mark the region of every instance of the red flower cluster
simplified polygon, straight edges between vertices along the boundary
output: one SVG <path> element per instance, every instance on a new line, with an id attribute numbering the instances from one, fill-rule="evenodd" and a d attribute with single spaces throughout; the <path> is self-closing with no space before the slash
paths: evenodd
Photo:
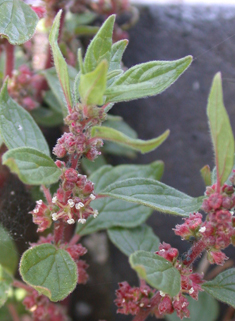
<path id="1" fill-rule="evenodd" d="M 30 213 L 33 215 L 33 222 L 38 225 L 37 233 L 38 232 L 42 232 L 51 226 L 52 221 L 51 218 L 51 211 L 50 206 L 46 205 L 42 200 L 39 200 L 36 202 L 36 206 L 33 211 L 29 212 Z"/>
<path id="2" fill-rule="evenodd" d="M 40 82 L 41 82 L 42 76 L 40 75 L 36 75 L 32 72 L 28 66 L 24 65 L 23 65 L 18 68 L 18 70 L 13 72 L 13 76 L 9 79 L 8 88 L 9 93 L 12 98 L 16 100 L 19 104 L 25 108 L 26 110 L 31 111 L 36 108 L 39 107 L 39 102 L 38 104 L 36 96 L 37 92 L 37 88 Z"/>
<path id="3" fill-rule="evenodd" d="M 119 313 L 126 314 L 130 314 L 135 315 L 139 313 L 141 309 L 145 309 L 146 308 L 151 307 L 150 302 L 150 300 L 153 295 L 155 291 L 145 284 L 144 284 L 139 287 L 132 287 L 126 282 L 121 282 L 123 283 L 119 283 L 119 289 L 115 291 L 117 297 L 114 301 L 118 308 L 117 312 Z"/>
<path id="4" fill-rule="evenodd" d="M 33 292 L 27 295 L 23 301 L 25 308 L 31 312 L 33 317 L 33 321 L 67 321 L 68 319 L 62 307 L 51 302 L 50 301 L 46 296 L 42 295 L 40 295 L 37 291 L 33 290 Z"/>
<path id="5" fill-rule="evenodd" d="M 88 108 L 88 106 L 84 106 L 78 105 L 71 114 L 70 114 L 64 119 L 65 124 L 69 126 L 69 132 L 62 135 L 62 137 L 57 140 L 57 143 L 53 150 L 53 152 L 57 157 L 62 158 L 68 154 L 72 155 L 76 155 L 76 157 L 80 157 L 82 155 L 86 156 L 89 160 L 93 160 L 101 153 L 97 150 L 103 145 L 103 140 L 95 138 L 91 138 L 90 130 L 92 126 L 99 125 L 103 121 L 104 121 L 106 116 L 104 110 L 93 105 L 92 108 Z"/>
<path id="6" fill-rule="evenodd" d="M 69 224 L 74 224 L 76 219 L 80 223 L 84 224 L 89 216 L 97 217 L 98 211 L 90 207 L 90 203 L 97 197 L 93 194 L 94 190 L 94 184 L 87 179 L 86 175 L 82 175 L 78 173 L 75 169 L 69 168 L 70 169 L 63 168 L 64 163 L 57 161 L 56 163 L 62 170 L 61 181 L 61 185 L 52 199 L 52 202 L 54 206 L 54 213 L 52 213 L 52 220 L 57 221 L 55 220 L 61 219 L 65 221 Z"/>

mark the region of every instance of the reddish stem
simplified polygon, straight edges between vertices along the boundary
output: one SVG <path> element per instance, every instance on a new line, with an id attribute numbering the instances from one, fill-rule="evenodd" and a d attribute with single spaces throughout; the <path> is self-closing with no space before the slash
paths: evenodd
<path id="1" fill-rule="evenodd" d="M 80 235 L 76 234 L 72 237 L 72 238 L 69 243 L 70 246 L 74 245 L 79 241 L 80 237 Z"/>
<path id="2" fill-rule="evenodd" d="M 14 68 L 14 46 L 7 41 L 6 42 L 5 46 L 6 56 L 6 60 L 5 73 L 5 77 L 8 77 L 6 76 L 12 77 L 12 73 Z"/>
<path id="3" fill-rule="evenodd" d="M 14 280 L 12 285 L 15 287 L 24 289 L 28 292 L 32 292 L 33 290 L 33 288 L 20 281 L 16 280 Z"/>
<path id="4" fill-rule="evenodd" d="M 49 205 L 52 201 L 52 199 L 51 194 L 48 188 L 47 188 L 43 185 L 42 184 L 42 188 L 46 199 Z"/>
<path id="5" fill-rule="evenodd" d="M 187 254 L 185 259 L 183 260 L 183 264 L 186 266 L 190 266 L 198 257 L 206 248 L 206 246 L 205 242 L 201 239 L 193 245 L 189 250 Z"/>
<path id="6" fill-rule="evenodd" d="M 20 321 L 20 319 L 16 310 L 15 306 L 11 303 L 9 303 L 8 305 L 7 303 L 7 307 L 9 312 L 11 316 L 13 321 Z"/>
<path id="7" fill-rule="evenodd" d="M 54 240 L 55 244 L 57 244 L 61 241 L 63 240 L 64 232 L 65 225 L 63 221 L 57 221 L 59 222 L 55 222 L 54 227 Z"/>

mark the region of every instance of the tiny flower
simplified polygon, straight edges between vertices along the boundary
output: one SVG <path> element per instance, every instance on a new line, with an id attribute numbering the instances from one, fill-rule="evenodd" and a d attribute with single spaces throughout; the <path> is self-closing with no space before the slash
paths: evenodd
<path id="1" fill-rule="evenodd" d="M 96 218 L 97 217 L 99 213 L 98 214 L 98 210 L 95 209 L 94 212 L 93 217 Z"/>
<path id="2" fill-rule="evenodd" d="M 200 233 L 204 233 L 206 231 L 206 227 L 204 226 L 200 228 L 199 231 Z"/>
<path id="3" fill-rule="evenodd" d="M 53 213 L 52 216 L 52 220 L 55 221 L 57 220 L 57 213 Z"/>
<path id="4" fill-rule="evenodd" d="M 83 206 L 84 208 L 84 204 L 81 202 L 75 204 L 75 208 L 78 210 L 82 208 Z"/>
<path id="5" fill-rule="evenodd" d="M 55 204 L 57 201 L 57 196 L 54 196 L 52 199 L 52 203 Z"/>
<path id="6" fill-rule="evenodd" d="M 75 204 L 73 200 L 71 198 L 70 200 L 69 198 L 68 203 L 71 208 L 74 207 Z"/>
<path id="7" fill-rule="evenodd" d="M 90 198 L 93 200 L 97 199 L 95 198 L 97 197 L 93 194 L 90 194 Z"/>
<path id="8" fill-rule="evenodd" d="M 189 294 L 192 294 L 194 291 L 193 287 L 191 287 L 189 291 Z"/>
<path id="9" fill-rule="evenodd" d="M 80 219 L 79 218 L 78 223 L 85 224 L 86 223 L 86 219 Z"/>
<path id="10" fill-rule="evenodd" d="M 160 291 L 160 293 L 161 297 L 165 297 L 165 293 L 162 291 Z"/>
<path id="11" fill-rule="evenodd" d="M 67 222 L 69 224 L 74 224 L 75 222 L 75 220 L 71 218 L 72 219 L 68 219 Z"/>

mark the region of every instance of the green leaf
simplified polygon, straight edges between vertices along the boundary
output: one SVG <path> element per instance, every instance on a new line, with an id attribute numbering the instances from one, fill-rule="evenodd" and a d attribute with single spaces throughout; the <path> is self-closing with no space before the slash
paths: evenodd
<path id="1" fill-rule="evenodd" d="M 62 115 L 62 109 L 60 104 L 58 104 L 58 101 L 52 90 L 47 90 L 49 91 L 46 91 L 44 96 L 43 99 L 44 101 L 48 106 L 51 109 L 55 112 Z M 58 82 L 59 82 L 56 73 L 55 69 L 53 68 L 56 77 Z M 51 69 L 46 69 L 45 72 L 49 70 Z"/>
<path id="2" fill-rule="evenodd" d="M 109 114 L 108 116 L 108 120 L 104 122 L 104 126 L 112 128 L 118 130 L 127 136 L 131 138 L 136 139 L 137 138 L 137 134 L 121 117 L 113 116 L 111 118 Z M 136 156 L 136 151 L 133 150 L 127 147 L 122 146 L 112 142 L 106 141 L 103 148 L 103 152 L 112 154 L 120 156 L 124 156 L 128 157 L 133 158 Z"/>
<path id="3" fill-rule="evenodd" d="M 103 24 L 96 35 L 91 42 L 87 49 L 86 54 L 84 60 L 84 64 L 85 70 L 87 73 L 92 71 L 95 70 L 102 60 L 107 60 L 108 64 L 109 64 L 111 58 L 112 38 L 113 28 L 115 19 L 115 15 L 111 15 Z"/>
<path id="4" fill-rule="evenodd" d="M 26 184 L 33 185 L 49 185 L 58 181 L 61 174 L 61 170 L 56 166 L 54 162 L 51 158 L 35 149 L 26 147 L 20 147 L 22 148 L 13 149 L 6 152 L 3 156 L 3 164 L 8 166 L 12 172 L 17 174 L 22 182 Z"/>
<path id="5" fill-rule="evenodd" d="M 0 255 L 0 263 L 9 273 L 13 275 L 15 272 L 17 268 L 18 264 L 18 255 L 16 247 L 14 242 L 8 232 L 0 225 L 0 250 L 1 248 Z"/>
<path id="6" fill-rule="evenodd" d="M 81 74 L 80 76 L 79 93 L 83 103 L 89 105 L 102 105 L 103 103 L 103 96 L 106 88 L 107 74 L 108 66 L 107 61 L 103 60 L 99 64 L 94 71 L 85 74 Z"/>
<path id="7" fill-rule="evenodd" d="M 173 61 L 153 61 L 137 65 L 133 67 L 128 70 L 120 77 L 107 89 L 105 93 L 106 97 L 106 102 L 118 102 L 132 100 L 145 97 L 150 96 L 156 95 L 162 92 L 175 82 L 184 71 L 188 68 L 192 61 L 192 56 L 187 56 L 181 59 Z"/>
<path id="8" fill-rule="evenodd" d="M 99 31 L 99 27 L 97 26 L 90 26 L 84 25 L 80 25 L 76 27 L 74 31 L 74 34 L 80 36 L 93 36 Z"/>
<path id="9" fill-rule="evenodd" d="M 48 83 L 54 95 L 57 99 L 57 104 L 58 108 L 60 105 L 60 108 L 65 118 L 67 116 L 68 112 L 67 105 L 59 79 L 57 75 L 56 69 L 53 67 L 54 68 L 46 69 L 41 73 L 45 76 Z M 66 66 L 68 67 L 67 72 L 68 70 L 68 74 L 71 91 L 71 97 L 72 95 L 72 90 L 74 81 L 76 76 L 78 72 L 76 69 L 71 66 Z"/>
<path id="10" fill-rule="evenodd" d="M 38 124 L 47 127 L 54 127 L 62 124 L 63 122 L 63 117 L 61 113 L 58 113 L 53 110 L 54 109 L 41 107 L 32 111 L 32 115 Z"/>
<path id="11" fill-rule="evenodd" d="M 4 37 L 6 37 L 11 44 L 16 45 L 22 44 L 28 41 L 33 35 L 35 31 L 38 21 L 38 17 L 36 13 L 31 9 L 29 5 L 25 4 L 22 0 L 0 0 L 0 34 Z"/>
<path id="12" fill-rule="evenodd" d="M 210 186 L 212 185 L 211 172 L 209 165 L 206 165 L 202 168 L 201 168 L 200 172 L 202 177 L 205 184 L 205 186 Z"/>
<path id="13" fill-rule="evenodd" d="M 117 70 L 109 71 L 107 75 L 107 88 L 111 86 L 123 73 L 123 70 L 119 69 Z"/>
<path id="14" fill-rule="evenodd" d="M 52 49 L 54 60 L 54 62 L 58 77 L 64 94 L 68 109 L 73 107 L 72 95 L 71 97 L 70 80 L 68 71 L 68 67 L 57 43 L 59 31 L 61 14 L 62 14 L 62 10 L 60 10 L 56 16 L 53 23 L 50 34 L 49 35 L 49 41 Z M 56 89 L 59 90 L 59 88 Z"/>
<path id="15" fill-rule="evenodd" d="M 235 308 L 235 268 L 233 268 L 225 271 L 219 274 L 216 278 L 211 281 L 206 281 L 208 282 L 203 283 L 202 287 L 204 290 L 215 298 L 230 305 Z"/>
<path id="16" fill-rule="evenodd" d="M 121 251 L 128 256 L 135 252 L 139 250 L 143 250 L 151 252 L 157 252 L 160 241 L 159 238 L 155 235 L 150 227 L 146 225 L 142 225 L 132 229 L 122 228 L 118 227 L 112 228 L 108 230 L 108 235 L 110 239 L 117 247 Z"/>
<path id="17" fill-rule="evenodd" d="M 50 155 L 49 147 L 41 131 L 29 113 L 16 103 L 9 95 L 7 91 L 7 82 L 5 82 L 1 91 L 0 96 L 0 130 L 2 138 L 9 149 L 21 147 L 31 147 L 36 149 L 48 155 Z"/>
<path id="18" fill-rule="evenodd" d="M 77 233 L 84 235 L 103 229 L 105 229 L 117 226 L 131 228 L 138 226 L 145 222 L 147 218 L 151 215 L 152 211 L 151 209 L 144 206 L 123 201 L 107 198 L 101 198 L 92 202 L 92 207 L 97 209 L 99 212 L 98 218 L 89 218 L 85 225 L 79 224 L 77 226 Z M 113 182 L 130 177 L 148 177 L 156 179 L 161 179 L 164 169 L 164 165 L 160 160 L 148 165 L 122 165 L 114 167 L 110 166 L 104 166 L 90 176 L 91 181 L 95 183 L 95 192 L 97 193 Z"/>
<path id="19" fill-rule="evenodd" d="M 7 272 L 1 264 L 0 267 L 0 307 L 2 307 L 6 301 L 8 297 L 8 292 L 10 291 L 13 280 L 12 276 Z"/>
<path id="20" fill-rule="evenodd" d="M 168 130 L 163 133 L 163 134 L 156 138 L 149 140 L 146 141 L 138 139 L 133 139 L 114 129 L 108 127 L 102 126 L 93 126 L 91 130 L 91 136 L 114 142 L 122 145 L 127 146 L 132 149 L 139 151 L 144 154 L 145 153 L 152 151 L 162 144 L 166 139 L 169 135 L 170 131 Z"/>
<path id="21" fill-rule="evenodd" d="M 110 62 L 109 71 L 112 71 L 117 69 L 121 69 L 121 63 L 123 54 L 128 44 L 128 40 L 127 39 L 123 39 L 113 44 L 111 48 L 111 57 Z"/>
<path id="22" fill-rule="evenodd" d="M 68 296 L 74 289 L 77 283 L 77 266 L 67 251 L 57 248 L 51 244 L 42 244 L 25 251 L 20 262 L 20 273 L 24 281 L 35 289 L 40 293 L 47 296 L 50 300 L 54 302 L 62 300 Z"/>
<path id="23" fill-rule="evenodd" d="M 196 211 L 200 209 L 203 199 L 203 197 L 194 198 L 160 182 L 152 179 L 142 178 L 131 178 L 119 181 L 118 181 L 109 185 L 105 188 L 99 192 L 99 195 L 109 196 L 114 198 L 131 202 L 138 204 L 144 205 L 158 211 L 171 214 L 183 216 L 187 216 L 191 213 Z"/>
<path id="24" fill-rule="evenodd" d="M 187 296 L 187 300 L 189 301 L 189 305 L 188 308 L 190 312 L 190 317 L 186 319 L 188 320 L 186 321 L 216 321 L 218 317 L 219 309 L 219 307 L 218 302 L 205 292 L 199 292 L 199 297 L 198 301 L 195 300 L 189 296 Z M 175 312 L 173 314 L 164 316 L 165 317 L 167 321 L 180 321 L 181 319 L 177 316 Z"/>
<path id="25" fill-rule="evenodd" d="M 234 139 L 228 115 L 224 106 L 223 99 L 223 95 L 221 78 L 221 74 L 217 73 L 214 78 L 213 81 L 209 96 L 207 108 L 207 112 L 214 150 L 216 167 L 217 177 L 217 181 L 222 185 L 227 179 L 233 167 L 234 161 Z"/>
<path id="26" fill-rule="evenodd" d="M 65 27 L 66 31 L 70 32 L 70 33 L 74 34 L 76 27 L 78 26 L 91 24 L 97 16 L 97 14 L 91 11 L 88 11 L 83 13 L 77 14 L 72 14 L 69 10 L 66 14 L 65 21 Z"/>
<path id="27" fill-rule="evenodd" d="M 81 164 L 83 169 L 87 175 L 91 175 L 93 172 L 97 170 L 103 166 L 105 166 L 107 163 L 103 155 L 101 155 L 93 161 L 91 161 L 86 158 L 82 158 Z"/>
<path id="28" fill-rule="evenodd" d="M 162 291 L 167 294 L 168 294 L 172 297 L 176 296 L 180 292 L 181 286 L 181 277 L 179 271 L 174 267 L 173 267 L 172 263 L 160 256 L 154 253 L 143 251 L 138 251 L 130 255 L 129 261 L 131 266 L 138 274 L 140 278 L 146 280 L 148 284 L 157 289 Z"/>

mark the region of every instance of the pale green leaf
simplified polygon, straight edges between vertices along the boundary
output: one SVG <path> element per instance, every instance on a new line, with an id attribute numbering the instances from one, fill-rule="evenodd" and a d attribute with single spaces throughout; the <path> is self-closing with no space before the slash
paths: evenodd
<path id="1" fill-rule="evenodd" d="M 18 255 L 17 250 L 15 244 L 10 235 L 0 224 L 0 263 L 9 273 L 13 275 L 15 272 L 17 268 L 18 264 Z"/>
<path id="2" fill-rule="evenodd" d="M 187 300 L 189 301 L 189 305 L 188 308 L 190 312 L 190 317 L 185 320 L 190 321 L 216 321 L 218 317 L 219 310 L 219 306 L 217 301 L 205 292 L 199 292 L 199 297 L 198 301 L 195 300 L 189 296 L 187 296 Z M 165 317 L 167 321 L 179 321 L 181 320 L 177 315 L 175 311 L 174 313 L 170 315 L 168 313 Z"/>
<path id="3" fill-rule="evenodd" d="M 109 71 L 114 71 L 112 70 L 120 69 L 121 67 L 121 63 L 123 54 L 128 44 L 128 40 L 127 39 L 123 39 L 113 44 L 111 48 L 111 57 L 110 62 Z"/>
<path id="4" fill-rule="evenodd" d="M 53 93 L 57 100 L 57 109 L 60 109 L 65 117 L 68 113 L 67 105 L 63 91 L 55 68 L 53 67 L 54 68 L 47 69 L 42 72 L 42 73 L 45 77 Z M 68 74 L 71 91 L 71 97 L 72 95 L 72 90 L 74 81 L 78 72 L 76 69 L 71 66 L 67 66 L 68 68 Z M 47 100 L 47 95 L 45 98 L 46 102 Z"/>
<path id="5" fill-rule="evenodd" d="M 6 301 L 8 297 L 8 294 L 11 288 L 11 285 L 13 281 L 13 279 L 12 277 L 2 265 L 0 265 L 0 307 L 2 307 Z"/>
<path id="6" fill-rule="evenodd" d="M 59 249 L 51 244 L 42 244 L 25 251 L 20 262 L 20 273 L 24 281 L 35 289 L 40 293 L 47 296 L 53 302 L 59 301 L 65 299 L 74 289 L 77 283 L 77 266 L 68 252 L 63 249 Z"/>
<path id="7" fill-rule="evenodd" d="M 82 158 L 81 164 L 83 169 L 87 175 L 91 175 L 93 172 L 97 170 L 103 166 L 107 165 L 107 163 L 103 155 L 101 155 L 93 161 L 91 161 L 86 158 Z"/>
<path id="8" fill-rule="evenodd" d="M 221 74 L 217 73 L 214 77 L 208 100 L 207 111 L 214 150 L 216 167 L 217 177 L 217 181 L 222 185 L 227 179 L 233 167 L 234 161 L 234 139 L 232 130 L 228 115 L 224 106 L 223 99 L 223 95 L 221 78 Z"/>
<path id="9" fill-rule="evenodd" d="M 172 297 L 176 296 L 180 292 L 181 286 L 181 277 L 179 271 L 173 266 L 171 262 L 160 256 L 154 253 L 149 252 L 145 251 L 138 251 L 130 255 L 129 261 L 132 267 L 138 274 L 140 278 L 146 280 L 147 283 L 153 287 L 165 293 L 170 295 Z"/>
<path id="10" fill-rule="evenodd" d="M 7 38 L 11 44 L 16 45 L 22 44 L 26 42 L 32 38 L 36 28 L 38 21 L 38 17 L 36 13 L 31 9 L 29 5 L 25 4 L 22 0 L 0 0 L 0 35 Z"/>
<path id="11" fill-rule="evenodd" d="M 153 61 L 137 65 L 133 67 L 128 70 L 120 77 L 107 89 L 105 93 L 106 97 L 106 103 L 111 102 L 118 102 L 132 100 L 146 97 L 156 95 L 162 92 L 175 82 L 184 71 L 188 68 L 192 61 L 192 56 L 187 56 L 181 59 L 173 61 Z"/>
<path id="12" fill-rule="evenodd" d="M 159 238 L 155 235 L 150 227 L 146 225 L 142 225 L 135 228 L 130 229 L 118 227 L 115 227 L 108 230 L 108 235 L 110 239 L 117 248 L 121 251 L 128 256 L 137 251 L 142 250 L 152 252 L 157 252 L 160 241 Z"/>
<path id="13" fill-rule="evenodd" d="M 86 54 L 84 60 L 84 64 L 85 72 L 90 72 L 96 69 L 96 68 L 100 63 L 103 60 L 107 60 L 108 64 L 109 64 L 111 58 L 112 36 L 114 23 L 115 19 L 115 15 L 111 15 L 103 24 L 96 35 L 91 42 L 87 49 Z"/>
<path id="14" fill-rule="evenodd" d="M 17 174 L 22 182 L 26 184 L 33 185 L 49 185 L 58 181 L 61 174 L 61 170 L 56 166 L 54 162 L 51 158 L 35 149 L 26 147 L 22 147 L 10 150 L 5 153 L 2 158 L 3 164 L 8 166 L 12 172 Z"/>
<path id="15" fill-rule="evenodd" d="M 208 282 L 203 283 L 202 288 L 208 293 L 218 300 L 228 304 L 235 308 L 235 268 L 233 268 L 225 271 L 216 276 L 216 278 L 211 281 L 206 281 Z"/>
<path id="16" fill-rule="evenodd" d="M 115 129 L 103 126 L 93 126 L 91 130 L 91 136 L 99 138 L 113 142 L 126 146 L 134 150 L 140 151 L 142 153 L 146 153 L 152 151 L 162 144 L 166 139 L 169 135 L 169 130 L 165 131 L 163 134 L 156 138 L 149 140 L 144 141 L 144 140 L 137 139 L 133 139 L 116 130 Z"/>
<path id="17" fill-rule="evenodd" d="M 80 76 L 79 91 L 80 96 L 83 103 L 89 105 L 102 105 L 103 103 L 103 96 L 106 88 L 107 76 L 108 65 L 106 60 L 100 62 L 96 69 L 91 72 L 85 74 L 81 74 Z"/>
<path id="18" fill-rule="evenodd" d="M 189 196 L 177 190 L 158 181 L 152 179 L 142 178 L 130 178 L 124 180 L 113 183 L 105 188 L 98 193 L 101 195 L 110 196 L 110 197 L 135 203 L 147 206 L 155 210 L 166 213 L 183 216 L 188 216 L 189 214 L 199 210 L 202 204 L 203 197 L 195 198 Z"/>
<path id="19" fill-rule="evenodd" d="M 49 147 L 41 131 L 29 113 L 16 103 L 9 95 L 7 89 L 7 82 L 5 82 L 1 91 L 0 96 L 0 128 L 1 136 L 6 146 L 10 149 L 21 147 L 31 147 L 36 149 L 48 155 L 50 155 Z"/>
<path id="20" fill-rule="evenodd" d="M 77 224 L 77 233 L 82 235 L 89 234 L 98 230 L 110 228 L 115 226 L 132 228 L 140 225 L 145 222 L 152 212 L 151 208 L 136 204 L 130 203 L 125 201 L 108 198 L 101 198 L 92 202 L 92 207 L 97 209 L 99 212 L 98 218 L 89 218 L 86 224 Z M 145 177 L 157 179 L 161 179 L 162 175 L 163 175 L 164 165 L 160 160 L 148 165 L 122 165 L 114 167 L 110 166 L 104 166 L 95 172 L 90 176 L 90 180 L 95 183 L 95 192 L 98 193 L 107 186 L 120 180 L 131 177 Z"/>
<path id="21" fill-rule="evenodd" d="M 53 23 L 49 37 L 49 41 L 52 49 L 54 61 L 55 66 L 60 83 L 64 94 L 68 109 L 73 107 L 72 95 L 71 97 L 70 81 L 67 64 L 61 52 L 57 42 L 58 38 L 60 24 L 60 20 L 62 12 L 62 10 L 60 10 L 56 16 Z"/>

